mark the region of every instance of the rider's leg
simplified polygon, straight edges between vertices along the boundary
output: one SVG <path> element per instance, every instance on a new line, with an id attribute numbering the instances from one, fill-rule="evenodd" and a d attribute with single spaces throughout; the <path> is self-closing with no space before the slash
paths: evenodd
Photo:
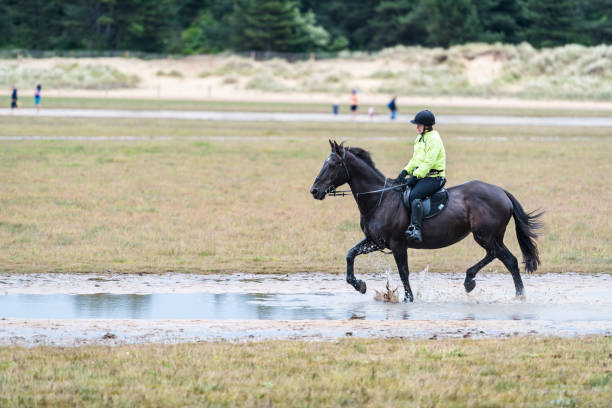
<path id="1" fill-rule="evenodd" d="M 411 190 L 409 199 L 411 203 L 411 224 L 405 232 L 405 236 L 410 239 L 412 239 L 418 243 L 422 242 L 422 237 L 421 228 L 423 215 L 422 208 L 422 204 L 421 200 L 432 194 L 440 188 L 443 178 L 426 177 L 419 180 L 415 186 Z"/>
<path id="2" fill-rule="evenodd" d="M 422 235 L 421 231 L 423 215 L 422 200 L 420 199 L 414 199 L 411 203 L 411 224 L 406 232 L 407 237 L 413 240 L 418 243 L 422 243 Z"/>

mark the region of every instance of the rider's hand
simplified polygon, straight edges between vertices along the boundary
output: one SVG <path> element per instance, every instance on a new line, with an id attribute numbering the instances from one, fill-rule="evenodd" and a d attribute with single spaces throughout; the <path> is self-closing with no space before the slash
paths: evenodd
<path id="1" fill-rule="evenodd" d="M 396 183 L 402 183 L 407 175 L 408 173 L 405 169 L 401 171 L 398 176 L 395 180 Z"/>
<path id="2" fill-rule="evenodd" d="M 412 175 L 408 178 L 407 183 L 407 185 L 411 187 L 414 187 L 418 181 L 418 178 L 416 176 Z"/>

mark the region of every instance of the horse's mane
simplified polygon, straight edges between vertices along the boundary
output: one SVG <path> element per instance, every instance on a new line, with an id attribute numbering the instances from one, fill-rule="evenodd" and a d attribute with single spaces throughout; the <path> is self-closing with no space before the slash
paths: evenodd
<path id="1" fill-rule="evenodd" d="M 381 171 L 377 169 L 374 162 L 371 157 L 371 155 L 367 150 L 357 147 L 346 147 L 346 148 L 349 152 L 353 154 L 373 169 L 382 176 L 384 177 L 384 176 Z"/>

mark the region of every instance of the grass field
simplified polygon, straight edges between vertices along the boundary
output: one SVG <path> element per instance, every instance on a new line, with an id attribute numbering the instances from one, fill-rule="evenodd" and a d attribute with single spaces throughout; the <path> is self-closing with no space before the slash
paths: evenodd
<path id="1" fill-rule="evenodd" d="M 310 113 L 331 113 L 331 105 L 322 103 L 251 102 L 157 99 L 109 98 L 81 98 L 59 97 L 44 97 L 42 104 L 43 109 L 57 109 L 61 108 L 80 109 L 122 109 L 145 110 L 192 110 L 225 111 L 269 112 Z M 435 114 L 494 115 L 532 116 L 540 117 L 547 116 L 610 117 L 612 113 L 608 110 L 602 109 L 576 109 L 515 107 L 475 106 L 434 106 Z M 400 115 L 410 116 L 423 109 L 422 106 L 403 105 L 400 98 L 398 102 Z M 19 106 L 23 108 L 35 108 L 33 97 L 22 96 L 19 100 Z M 10 101 L 9 96 L 0 96 L 0 107 L 10 107 Z M 388 114 L 386 105 L 375 106 L 377 114 Z M 349 113 L 349 106 L 345 104 L 339 108 L 342 113 Z M 368 105 L 364 105 L 362 111 L 364 115 L 367 111 Z"/>
<path id="2" fill-rule="evenodd" d="M 27 349 L 14 347 L 0 348 L 0 406 L 285 406 L 292 407 L 337 406 L 399 407 L 409 406 L 432 407 L 504 407 L 508 406 L 607 407 L 612 399 L 612 341 L 608 336 L 571 339 L 516 338 L 504 340 L 448 340 L 426 341 L 386 340 L 343 340 L 335 342 L 272 341 L 245 344 L 213 343 L 105 347 L 53 348 L 42 347 Z"/>
<path id="3" fill-rule="evenodd" d="M 210 272 L 245 272 L 344 271 L 346 251 L 362 238 L 357 208 L 352 198 L 313 200 L 308 191 L 330 149 L 326 138 L 349 139 L 349 144 L 369 149 L 382 172 L 394 177 L 410 158 L 414 129 L 400 124 L 229 123 L 193 121 L 6 117 L 0 135 L 19 136 L 175 136 L 169 141 L 2 141 L 0 153 L 0 268 L 6 272 L 161 272 L 165 271 Z M 496 127 L 492 126 L 440 126 L 447 150 L 449 187 L 475 178 L 501 186 L 513 193 L 528 210 L 545 209 L 544 226 L 539 242 L 543 271 L 612 272 L 612 249 L 607 239 L 612 235 L 610 200 L 612 196 L 605 177 L 612 166 L 610 129 Z M 436 251 L 408 251 L 412 271 L 429 265 L 431 271 L 464 271 L 484 255 L 470 237 L 456 246 Z M 392 259 L 379 253 L 357 258 L 356 272 L 396 270 Z M 512 251 L 520 258 L 512 221 L 505 239 Z M 495 260 L 486 270 L 503 270 L 503 265 Z"/>

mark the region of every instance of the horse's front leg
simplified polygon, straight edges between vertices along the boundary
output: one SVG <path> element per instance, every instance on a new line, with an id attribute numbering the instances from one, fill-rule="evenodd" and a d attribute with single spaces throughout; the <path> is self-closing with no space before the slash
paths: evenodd
<path id="1" fill-rule="evenodd" d="M 403 246 L 399 246 L 393 249 L 392 250 L 396 263 L 401 280 L 404 287 L 405 295 L 404 302 L 413 302 L 414 298 L 413 294 L 410 287 L 409 280 L 409 272 L 407 252 L 407 248 Z"/>
<path id="2" fill-rule="evenodd" d="M 366 284 L 364 281 L 356 279 L 354 273 L 354 260 L 357 255 L 366 254 L 374 251 L 380 249 L 375 243 L 366 238 L 365 238 L 348 251 L 346 258 L 347 264 L 347 270 L 346 279 L 348 283 L 352 285 L 355 289 L 365 295 L 367 288 Z"/>

